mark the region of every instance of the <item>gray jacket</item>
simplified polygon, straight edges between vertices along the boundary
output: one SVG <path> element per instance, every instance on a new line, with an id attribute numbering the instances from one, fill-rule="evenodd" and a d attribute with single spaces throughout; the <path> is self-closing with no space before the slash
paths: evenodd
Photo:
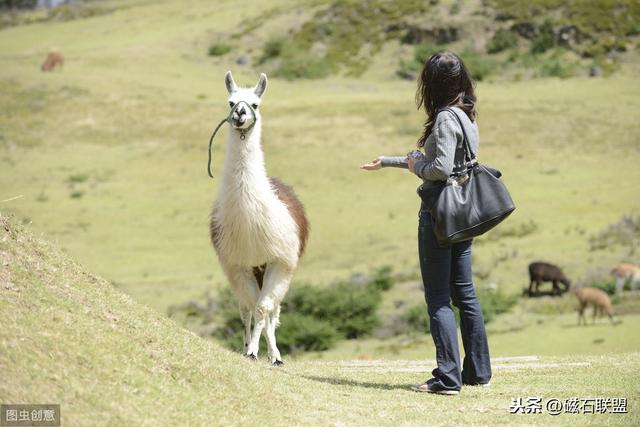
<path id="1" fill-rule="evenodd" d="M 456 149 L 462 147 L 463 141 L 463 134 L 458 122 L 451 112 L 443 111 L 438 114 L 433 128 L 424 145 L 424 158 L 415 162 L 415 174 L 425 181 L 439 181 L 446 180 L 456 167 L 463 166 L 459 163 L 464 163 L 464 159 L 455 160 Z M 479 134 L 477 123 L 470 120 L 464 111 L 456 107 L 451 107 L 458 115 L 464 127 L 471 148 L 476 156 L 478 155 L 479 143 Z M 391 167 L 408 168 L 407 156 L 384 156 L 381 162 L 381 167 Z"/>

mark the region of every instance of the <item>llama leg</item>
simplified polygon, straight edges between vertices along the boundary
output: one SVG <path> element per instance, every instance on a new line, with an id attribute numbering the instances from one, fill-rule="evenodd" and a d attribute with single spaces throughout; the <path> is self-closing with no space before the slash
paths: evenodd
<path id="1" fill-rule="evenodd" d="M 282 359 L 276 343 L 275 329 L 279 320 L 280 304 L 285 295 L 288 290 L 293 273 L 292 269 L 282 264 L 276 263 L 268 265 L 265 272 L 263 288 L 258 302 L 256 312 L 262 312 L 266 318 L 265 321 L 267 344 L 271 362 L 276 365 L 282 365 Z"/>
<path id="2" fill-rule="evenodd" d="M 581 303 L 578 308 L 578 325 L 580 325 L 582 320 L 584 320 L 586 326 L 586 319 L 584 319 L 584 313 L 585 305 Z"/>
<path id="3" fill-rule="evenodd" d="M 243 355 L 247 355 L 247 352 L 251 336 L 251 332 L 252 312 L 251 308 L 243 306 L 242 304 L 239 304 L 240 316 L 243 323 L 244 328 L 243 337 Z"/>
<path id="4" fill-rule="evenodd" d="M 279 366 L 284 364 L 280 353 L 277 347 L 276 342 L 275 331 L 279 323 L 280 308 L 280 304 L 278 304 L 269 317 L 269 321 L 267 325 L 267 341 L 269 346 L 271 350 L 271 355 L 270 359 L 273 364 Z M 270 342 L 273 345 L 269 345 Z"/>
<path id="5" fill-rule="evenodd" d="M 248 356 L 257 357 L 257 345 L 255 353 L 249 352 L 250 339 L 253 335 L 251 325 L 252 311 L 256 304 L 258 299 L 259 291 L 258 285 L 252 270 L 244 267 L 235 266 L 237 267 L 226 268 L 226 272 L 233 290 L 239 302 L 240 310 L 240 314 L 244 327 L 244 341 L 243 354 Z"/>

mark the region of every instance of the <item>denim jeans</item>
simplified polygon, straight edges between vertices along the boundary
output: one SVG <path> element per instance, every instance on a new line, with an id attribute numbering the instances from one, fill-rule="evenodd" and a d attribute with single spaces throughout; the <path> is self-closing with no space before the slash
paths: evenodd
<path id="1" fill-rule="evenodd" d="M 430 214 L 422 206 L 419 215 L 419 252 L 421 272 L 429 317 L 431 334 L 435 343 L 437 367 L 432 373 L 434 378 L 429 383 L 436 382 L 441 389 L 459 390 L 463 384 L 483 384 L 490 381 L 491 371 L 488 344 L 483 317 L 472 282 L 471 253 L 472 241 L 459 242 L 445 247 L 439 245 L 433 230 Z M 459 310 L 460 316 L 460 326 L 465 355 L 461 368 L 460 362 L 457 329 L 454 313 L 450 305 L 450 299 Z"/>

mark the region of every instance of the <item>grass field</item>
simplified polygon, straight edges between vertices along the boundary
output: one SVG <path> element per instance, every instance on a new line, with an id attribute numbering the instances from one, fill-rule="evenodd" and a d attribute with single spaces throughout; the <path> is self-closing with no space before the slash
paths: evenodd
<path id="1" fill-rule="evenodd" d="M 412 392 L 410 386 L 425 379 L 435 364 L 429 359 L 395 360 L 289 361 L 283 368 L 274 368 L 263 360 L 252 362 L 188 332 L 156 312 L 139 304 L 104 280 L 89 273 L 52 244 L 39 239 L 4 215 L 0 220 L 0 286 L 2 328 L 0 332 L 0 372 L 0 402 L 55 402 L 61 405 L 62 425 L 222 425 L 252 423 L 267 425 L 494 425 L 501 424 L 534 425 L 638 425 L 640 354 L 636 351 L 589 355 L 501 357 L 494 353 L 492 364 L 494 373 L 491 388 L 465 387 L 458 397 L 433 396 Z M 540 396 L 545 404 L 551 399 L 627 398 L 627 413 L 581 414 L 510 414 L 512 399 Z M 617 327 L 632 332 L 629 320 Z M 605 327 L 589 327 L 595 337 Z M 533 347 L 522 347 L 525 353 Z M 638 316 L 633 321 L 637 330 Z"/>
<path id="2" fill-rule="evenodd" d="M 221 58 L 206 57 L 206 49 L 216 34 L 230 33 L 240 21 L 259 15 L 267 5 L 262 4 L 249 11 L 232 2 L 193 2 L 186 12 L 179 2 L 127 2 L 127 7 L 106 15 L 62 23 L 44 23 L 6 29 L 0 33 L 0 200 L 24 196 L 0 205 L 3 212 L 14 213 L 56 240 L 82 263 L 118 285 L 137 300 L 163 311 L 169 303 L 190 298 L 225 284 L 207 237 L 207 217 L 219 183 L 206 177 L 206 146 L 210 130 L 227 112 L 222 74 L 230 67 L 240 82 L 253 85 L 258 74 L 233 62 L 244 46 Z M 482 144 L 480 160 L 501 168 L 518 208 L 499 233 L 514 234 L 524 225 L 535 223 L 534 231 L 520 237 L 488 238 L 475 251 L 475 266 L 481 282 L 494 282 L 506 290 L 519 290 L 526 282 L 526 264 L 540 257 L 562 265 L 571 278 L 578 279 L 595 269 L 608 270 L 612 263 L 629 258 L 624 247 L 590 253 L 587 238 L 626 214 L 638 213 L 640 206 L 636 193 L 640 101 L 638 79 L 622 72 L 619 77 L 600 79 L 547 79 L 514 83 L 481 83 L 478 88 Z M 307 207 L 312 229 L 308 252 L 297 274 L 298 280 L 322 284 L 389 263 L 400 271 L 416 270 L 417 179 L 405 171 L 387 170 L 368 175 L 357 166 L 379 154 L 403 154 L 412 148 L 421 128 L 421 115 L 413 105 L 414 85 L 394 79 L 391 68 L 387 76 L 288 82 L 271 78 L 263 106 L 264 140 L 268 172 L 294 185 Z M 40 73 L 39 64 L 52 45 L 63 51 L 67 59 L 62 72 Z M 216 143 L 214 167 L 219 174 L 224 156 L 222 139 Z M 258 39 L 246 51 L 260 49 Z"/>
<path id="3" fill-rule="evenodd" d="M 239 2 L 108 0 L 99 3 L 107 13 L 66 22 L 46 22 L 0 29 L 0 402 L 60 402 L 65 425 L 221 425 L 247 423 L 311 425 L 507 424 L 528 425 L 638 425 L 640 354 L 638 295 L 614 300 L 624 322 L 614 327 L 601 318 L 595 326 L 576 327 L 573 297 L 522 301 L 487 325 L 494 371 L 491 389 L 465 388 L 457 400 L 412 393 L 408 386 L 424 380 L 435 366 L 433 340 L 426 334 L 342 341 L 330 351 L 287 358 L 285 369 L 274 369 L 263 360 L 253 363 L 184 329 L 164 316 L 167 307 L 227 286 L 208 238 L 208 214 L 217 193 L 224 156 L 224 130 L 214 148 L 214 181 L 206 175 L 207 143 L 212 129 L 228 112 L 223 76 L 229 68 L 241 84 L 254 85 L 261 67 L 236 65 L 235 59 L 245 52 L 255 58 L 269 37 L 312 13 L 320 3 L 313 0 L 279 15 L 293 6 L 290 0 L 256 2 L 249 8 Z M 640 262 L 630 246 L 614 244 L 592 251 L 589 239 L 627 215 L 639 215 L 640 94 L 639 63 L 629 60 L 613 76 L 604 78 L 539 79 L 515 82 L 488 79 L 477 86 L 481 139 L 480 160 L 501 169 L 518 209 L 502 226 L 475 241 L 474 252 L 475 283 L 479 288 L 493 284 L 506 293 L 519 293 L 528 283 L 527 264 L 540 258 L 559 264 L 575 283 L 605 277 L 615 262 Z M 294 281 L 321 286 L 387 265 L 410 279 L 385 293 L 380 313 L 389 315 L 396 301 L 421 302 L 416 238 L 419 179 L 396 168 L 367 174 L 358 166 L 381 154 L 398 155 L 413 149 L 424 119 L 413 103 L 415 84 L 397 79 L 398 44 L 387 43 L 360 79 L 337 75 L 326 79 L 289 81 L 270 78 L 262 108 L 264 144 L 268 172 L 293 185 L 304 203 L 311 223 L 310 241 Z M 510 399 L 530 396 L 549 398 L 627 397 L 629 414 L 509 415 Z M 241 29 L 247 30 L 230 54 L 208 57 L 209 45 Z M 51 49 L 62 50 L 66 59 L 63 69 L 43 74 L 39 66 Z M 270 16 L 259 32 L 250 32 L 251 23 Z"/>

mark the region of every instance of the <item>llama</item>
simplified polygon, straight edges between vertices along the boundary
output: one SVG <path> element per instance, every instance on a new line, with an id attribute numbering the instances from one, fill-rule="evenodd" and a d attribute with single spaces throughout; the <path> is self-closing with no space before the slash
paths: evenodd
<path id="1" fill-rule="evenodd" d="M 589 304 L 593 304 L 594 309 L 593 314 L 593 323 L 595 323 L 598 310 L 601 314 L 606 312 L 611 321 L 614 325 L 617 323 L 614 318 L 614 313 L 610 299 L 606 292 L 598 288 L 584 287 L 579 287 L 574 289 L 574 293 L 578 301 L 578 326 L 583 319 L 586 326 L 586 319 L 584 313 L 585 309 Z"/>
<path id="2" fill-rule="evenodd" d="M 64 63 L 64 56 L 59 52 L 50 52 L 47 56 L 44 62 L 41 67 L 41 71 L 46 72 L 51 71 L 57 66 L 62 67 Z"/>
<path id="3" fill-rule="evenodd" d="M 615 277 L 616 281 L 616 294 L 621 294 L 623 291 L 625 283 L 628 281 L 630 285 L 630 290 L 635 290 L 638 283 L 640 283 L 640 267 L 632 264 L 627 263 L 623 263 L 618 265 L 613 269 L 612 268 L 611 274 Z"/>
<path id="4" fill-rule="evenodd" d="M 544 262 L 532 262 L 529 266 L 530 283 L 528 293 L 530 297 L 534 295 L 533 287 L 535 282 L 535 294 L 539 294 L 539 287 L 542 282 L 551 281 L 553 286 L 553 294 L 560 295 L 568 290 L 570 286 L 570 281 L 558 266 Z M 557 283 L 561 283 L 565 286 L 562 291 Z"/>
<path id="5" fill-rule="evenodd" d="M 261 117 L 259 109 L 267 84 L 267 77 L 262 73 L 255 88 L 238 88 L 229 70 L 224 77 L 231 109 L 225 161 L 219 193 L 211 214 L 210 229 L 211 239 L 221 265 L 238 301 L 240 314 L 244 327 L 244 355 L 257 360 L 260 336 L 264 333 L 270 362 L 275 365 L 283 365 L 282 358 L 276 344 L 275 330 L 279 323 L 280 305 L 289 288 L 292 277 L 305 248 L 309 227 L 303 206 L 291 188 L 277 179 L 267 177 L 261 145 Z"/>

